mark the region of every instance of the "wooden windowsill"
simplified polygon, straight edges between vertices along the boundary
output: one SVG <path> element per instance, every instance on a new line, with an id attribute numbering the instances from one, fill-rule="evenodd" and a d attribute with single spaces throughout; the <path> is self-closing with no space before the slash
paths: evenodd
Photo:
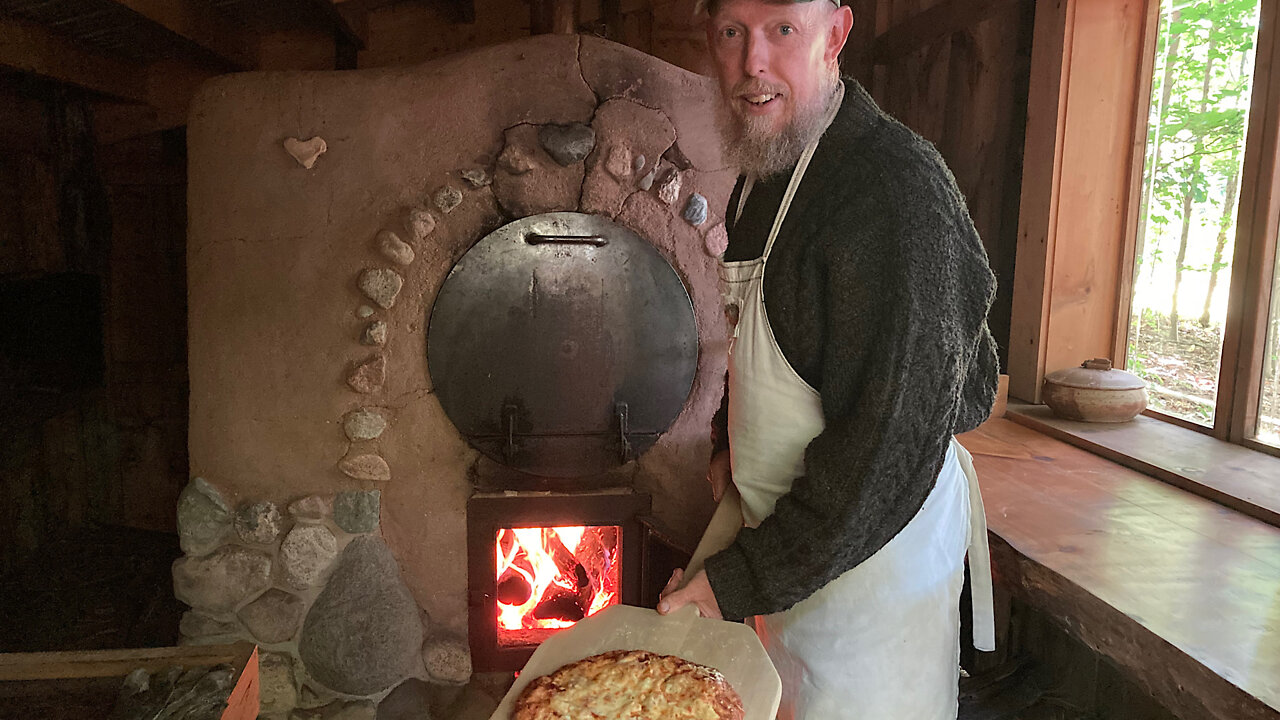
<path id="1" fill-rule="evenodd" d="M 959 440 L 973 455 L 983 495 L 998 587 L 1055 618 L 1069 633 L 1115 664 L 1178 717 L 1244 720 L 1280 717 L 1280 529 L 1005 418 L 995 418 Z"/>
<path id="2" fill-rule="evenodd" d="M 1280 527 L 1280 458 L 1214 438 L 1205 434 L 1148 416 L 1139 416 L 1130 422 L 1113 424 L 1079 422 L 1058 418 L 1045 406 L 1009 400 L 1005 418 L 1045 434 L 1274 526 Z"/>

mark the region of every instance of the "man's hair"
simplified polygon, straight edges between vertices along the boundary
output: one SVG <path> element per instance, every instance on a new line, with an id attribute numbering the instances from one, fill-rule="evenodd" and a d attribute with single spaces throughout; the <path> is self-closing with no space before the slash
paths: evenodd
<path id="1" fill-rule="evenodd" d="M 697 0 L 695 8 L 695 13 L 705 11 L 710 15 L 714 15 L 724 0 Z M 820 1 L 821 0 L 761 0 L 773 4 L 791 4 Z M 845 0 L 827 0 L 838 8 Z"/>

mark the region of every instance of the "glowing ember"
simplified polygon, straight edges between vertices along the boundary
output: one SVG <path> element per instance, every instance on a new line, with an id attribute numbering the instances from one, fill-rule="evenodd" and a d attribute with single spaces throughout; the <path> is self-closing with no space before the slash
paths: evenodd
<path id="1" fill-rule="evenodd" d="M 498 625 L 500 632 L 569 627 L 579 620 L 617 602 L 619 578 L 618 551 L 619 528 L 611 526 L 588 527 L 510 528 L 498 530 L 496 544 Z"/>

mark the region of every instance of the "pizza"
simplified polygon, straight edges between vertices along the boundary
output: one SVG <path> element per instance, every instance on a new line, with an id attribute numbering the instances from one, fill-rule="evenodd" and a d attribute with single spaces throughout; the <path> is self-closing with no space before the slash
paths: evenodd
<path id="1" fill-rule="evenodd" d="M 616 650 L 585 658 L 562 667 L 554 673 L 536 679 L 528 685 L 517 700 L 511 720 L 742 720 L 744 712 L 740 697 L 717 670 L 678 657 L 639 650 Z"/>

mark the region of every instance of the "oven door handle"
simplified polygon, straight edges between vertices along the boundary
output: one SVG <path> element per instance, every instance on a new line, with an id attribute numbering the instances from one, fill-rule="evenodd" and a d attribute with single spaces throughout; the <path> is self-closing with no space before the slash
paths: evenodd
<path id="1" fill-rule="evenodd" d="M 530 245 L 557 244 L 588 245 L 596 247 L 602 247 L 608 245 L 608 239 L 599 235 L 556 235 L 537 233 L 527 233 L 524 238 L 526 243 Z"/>

